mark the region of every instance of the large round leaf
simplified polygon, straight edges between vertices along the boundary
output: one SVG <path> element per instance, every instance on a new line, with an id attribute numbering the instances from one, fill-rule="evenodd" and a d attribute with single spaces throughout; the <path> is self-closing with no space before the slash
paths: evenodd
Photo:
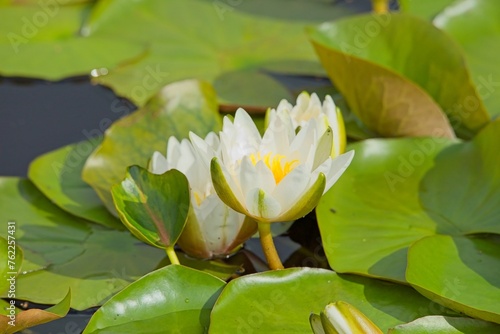
<path id="1" fill-rule="evenodd" d="M 413 16 L 400 14 L 364 15 L 323 24 L 309 31 L 317 52 L 330 77 L 345 97 L 351 108 L 363 121 L 368 127 L 384 136 L 400 136 L 404 135 L 453 137 L 453 133 L 443 111 L 448 115 L 451 124 L 460 136 L 469 138 L 489 122 L 489 117 L 464 64 L 465 60 L 460 48 L 445 34 L 431 24 Z"/>
<path id="2" fill-rule="evenodd" d="M 348 272 L 403 281 L 406 265 L 406 255 L 408 246 L 413 242 L 425 236 L 435 234 L 436 225 L 422 209 L 419 200 L 419 191 L 420 179 L 432 166 L 434 156 L 445 146 L 452 142 L 446 140 L 427 138 L 412 139 L 368 140 L 350 146 L 356 153 L 349 167 L 332 189 L 323 196 L 316 211 L 325 251 L 331 266 L 338 272 Z"/>
<path id="3" fill-rule="evenodd" d="M 438 306 L 421 296 L 412 289 L 404 286 L 361 277 L 348 275 L 342 276 L 328 270 L 305 268 L 294 268 L 244 276 L 230 282 L 219 297 L 212 312 L 212 318 L 209 332 L 215 334 L 232 333 L 311 333 L 309 319 L 310 313 L 320 313 L 328 303 L 339 301 L 344 301 L 356 307 L 384 331 L 398 324 L 410 321 L 432 312 L 445 313 L 450 311 Z"/>
<path id="4" fill-rule="evenodd" d="M 74 75 L 90 74 L 93 69 L 98 69 L 106 71 L 132 58 L 136 58 L 144 52 L 145 46 L 140 44 L 112 38 L 100 37 L 83 37 L 78 35 L 85 13 L 90 7 L 86 5 L 60 6 L 58 2 L 47 1 L 35 6 L 1 6 L 0 13 L 0 52 L 2 58 L 0 65 L 0 74 L 7 76 L 21 76 L 57 80 Z"/>
<path id="5" fill-rule="evenodd" d="M 500 115 L 500 70 L 496 56 L 500 51 L 500 25 L 497 20 L 500 16 L 500 3 L 495 0 L 478 0 L 474 1 L 462 0 L 458 0 L 448 7 L 435 18 L 433 22 L 436 26 L 442 29 L 453 37 L 463 48 L 472 72 L 472 77 L 477 88 L 479 95 L 483 100 L 490 115 L 495 116 Z"/>
<path id="6" fill-rule="evenodd" d="M 422 334 L 435 333 L 458 334 L 474 334 L 478 333 L 485 334 L 496 334 L 500 332 L 500 325 L 476 319 L 456 317 L 436 316 L 427 316 L 416 320 L 407 324 L 399 325 L 389 330 L 387 334 Z"/>
<path id="7" fill-rule="evenodd" d="M 86 334 L 111 333 L 178 333 L 205 333 L 210 321 L 210 312 L 225 283 L 219 279 L 207 274 L 179 265 L 171 265 L 148 274 L 130 285 L 103 305 L 93 316 L 84 332 Z"/>
<path id="8" fill-rule="evenodd" d="M 118 229 L 124 229 L 122 223 L 105 208 L 100 199 L 92 188 L 81 179 L 81 174 L 85 161 L 90 154 L 100 142 L 99 140 L 87 140 L 79 143 L 66 146 L 38 157 L 30 164 L 28 175 L 31 181 L 54 203 L 64 210 L 75 215 L 106 226 Z"/>
<path id="9" fill-rule="evenodd" d="M 127 169 L 126 179 L 112 188 L 113 199 L 118 212 L 123 222 L 136 237 L 156 247 L 165 248 L 173 247 L 182 233 L 187 219 L 190 203 L 189 183 L 185 175 L 174 169 L 159 175 L 154 174 L 138 166 L 132 166 Z"/>
<path id="10" fill-rule="evenodd" d="M 440 235 L 425 238 L 415 243 L 410 249 L 408 256 L 407 280 L 421 293 L 441 304 L 476 318 L 494 322 L 500 323 L 500 236 L 483 237 L 455 237 Z"/>
<path id="11" fill-rule="evenodd" d="M 209 84 L 193 80 L 188 80 L 171 84 L 163 88 L 159 94 L 150 100 L 146 106 L 114 123 L 106 132 L 103 141 L 86 161 L 82 174 L 83 180 L 92 186 L 109 210 L 115 212 L 113 201 L 111 197 L 111 186 L 122 181 L 128 166 L 135 165 L 146 167 L 149 159 L 155 151 L 165 152 L 169 136 L 175 136 L 179 139 L 187 136 L 190 131 L 202 136 L 211 131 L 219 130 L 221 121 L 216 100 L 215 92 Z"/>
<path id="12" fill-rule="evenodd" d="M 500 157 L 498 153 L 500 146 L 500 119 L 491 123 L 470 142 L 458 143 L 436 138 L 385 140 L 369 140 L 351 146 L 356 152 L 354 160 L 337 184 L 322 199 L 317 210 L 318 220 L 326 253 L 330 264 L 336 271 L 357 273 L 404 282 L 408 247 L 414 242 L 424 237 L 437 234 L 464 235 L 475 233 L 500 233 L 498 218 L 500 214 Z"/>

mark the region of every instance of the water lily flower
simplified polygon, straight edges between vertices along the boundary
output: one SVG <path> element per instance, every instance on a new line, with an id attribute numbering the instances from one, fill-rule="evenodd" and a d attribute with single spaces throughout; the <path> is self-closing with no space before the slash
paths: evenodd
<path id="1" fill-rule="evenodd" d="M 340 301 L 328 304 L 320 315 L 315 314 L 311 314 L 310 319 L 311 328 L 315 334 L 324 334 L 328 333 L 343 334 L 355 334 L 359 333 L 374 334 L 382 334 L 383 332 L 367 317 L 363 313 L 353 306 L 345 302 Z"/>
<path id="2" fill-rule="evenodd" d="M 248 114 L 241 107 L 236 113 L 233 123 L 226 117 L 220 135 L 221 158 L 213 158 L 211 165 L 211 174 L 215 189 L 223 201 L 232 208 L 260 222 L 270 223 L 295 220 L 309 213 L 318 203 L 321 197 L 340 177 L 352 160 L 354 152 L 349 152 L 334 158 L 330 156 L 333 132 L 329 127 L 322 133 L 320 122 L 314 119 L 305 124 L 297 134 L 285 110 L 276 111 L 279 115 L 272 119 L 262 138 L 254 123 Z"/>
<path id="3" fill-rule="evenodd" d="M 266 115 L 266 123 L 270 123 L 271 119 L 276 117 L 278 111 L 287 111 L 290 115 L 293 127 L 297 129 L 305 126 L 311 119 L 315 119 L 319 121 L 320 131 L 322 134 L 329 126 L 333 131 L 332 142 L 332 147 L 331 154 L 333 158 L 345 152 L 346 143 L 346 136 L 345 127 L 342 115 L 339 108 L 335 104 L 331 96 L 326 94 L 323 104 L 315 92 L 310 95 L 306 92 L 302 92 L 297 98 L 295 107 L 285 99 L 281 100 L 277 109 L 269 109 Z"/>
<path id="4" fill-rule="evenodd" d="M 218 150 L 219 140 L 215 133 L 210 133 L 205 140 L 191 133 L 191 140 L 197 144 L 196 150 L 190 140 L 184 139 L 180 142 L 174 137 L 169 138 L 167 148 L 166 157 L 159 152 L 155 152 L 150 161 L 149 170 L 156 174 L 162 174 L 171 169 L 176 169 L 185 174 L 190 184 L 191 192 L 191 207 L 186 225 L 178 241 L 178 245 L 188 254 L 195 257 L 206 259 L 225 256 L 235 252 L 241 245 L 245 241 L 253 235 L 257 230 L 256 222 L 242 214 L 235 211 L 222 202 L 214 190 L 211 180 L 209 167 L 210 161 L 215 155 Z"/>

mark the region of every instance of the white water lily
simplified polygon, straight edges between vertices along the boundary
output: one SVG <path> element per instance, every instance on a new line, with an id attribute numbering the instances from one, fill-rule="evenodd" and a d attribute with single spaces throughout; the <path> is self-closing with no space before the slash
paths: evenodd
<path id="1" fill-rule="evenodd" d="M 233 123 L 229 118 L 225 117 L 220 139 L 221 157 L 212 159 L 211 174 L 215 189 L 223 201 L 233 209 L 250 217 L 261 223 L 292 221 L 302 217 L 311 211 L 318 203 L 321 197 L 339 178 L 351 162 L 354 152 L 349 152 L 334 158 L 330 156 L 333 143 L 333 132 L 329 126 L 323 131 L 321 122 L 315 119 L 308 121 L 297 134 L 287 111 L 283 109 L 276 111 L 276 117 L 272 117 L 263 137 L 261 137 L 252 119 L 241 107 L 236 113 Z"/>
<path id="2" fill-rule="evenodd" d="M 323 104 L 315 92 L 310 95 L 306 92 L 302 92 L 297 98 L 295 107 L 285 99 L 281 100 L 277 109 L 269 109 L 266 117 L 268 123 L 277 116 L 277 111 L 287 111 L 290 115 L 293 128 L 296 129 L 304 127 L 309 121 L 313 119 L 317 120 L 321 133 L 325 132 L 329 126 L 333 132 L 332 141 L 332 147 L 331 154 L 333 158 L 345 152 L 346 136 L 345 127 L 342 115 L 339 109 L 335 104 L 331 96 L 326 94 Z"/>
<path id="3" fill-rule="evenodd" d="M 185 174 L 189 182 L 191 190 L 191 208 L 186 225 L 178 241 L 178 245 L 189 255 L 205 259 L 223 256 L 233 253 L 249 238 L 258 230 L 255 222 L 230 208 L 222 202 L 216 193 L 211 182 L 209 166 L 210 161 L 218 150 L 219 140 L 215 133 L 210 133 L 204 140 L 191 133 L 190 135 L 192 142 L 196 144 L 196 149 L 190 141 L 186 139 L 179 142 L 175 137 L 169 138 L 166 157 L 159 152 L 155 152 L 150 161 L 149 169 L 152 173 L 161 174 L 171 169 L 176 169 Z"/>

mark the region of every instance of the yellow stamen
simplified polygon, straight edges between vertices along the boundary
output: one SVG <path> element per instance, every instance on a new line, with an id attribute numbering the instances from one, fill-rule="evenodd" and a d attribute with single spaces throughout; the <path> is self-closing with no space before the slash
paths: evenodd
<path id="1" fill-rule="evenodd" d="M 299 161 L 297 160 L 286 161 L 286 157 L 283 155 L 277 154 L 273 156 L 270 152 L 264 156 L 262 156 L 259 151 L 257 154 L 251 154 L 249 157 L 254 166 L 260 161 L 263 161 L 266 165 L 272 172 L 276 183 L 277 184 L 289 173 L 295 168 Z"/>
<path id="2" fill-rule="evenodd" d="M 199 207 L 200 205 L 205 198 L 205 196 L 204 196 L 197 191 L 193 191 L 193 194 L 196 202 Z"/>

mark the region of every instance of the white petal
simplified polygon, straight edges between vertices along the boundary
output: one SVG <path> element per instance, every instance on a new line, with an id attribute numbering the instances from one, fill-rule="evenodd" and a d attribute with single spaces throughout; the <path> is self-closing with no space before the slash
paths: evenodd
<path id="1" fill-rule="evenodd" d="M 168 163 L 167 159 L 159 152 L 155 151 L 152 156 L 149 163 L 149 171 L 155 174 L 162 174 L 169 170 Z"/>
<path id="2" fill-rule="evenodd" d="M 263 190 L 258 188 L 254 188 L 246 194 L 246 206 L 248 211 L 256 220 L 261 221 L 265 221 L 272 222 L 274 217 L 278 217 L 281 211 L 281 206 L 279 202 Z"/>
<path id="3" fill-rule="evenodd" d="M 176 160 L 179 158 L 180 154 L 180 147 L 179 149 L 180 143 L 175 136 L 171 136 L 170 138 L 169 136 L 167 147 L 167 158 L 174 160 Z"/>
<path id="4" fill-rule="evenodd" d="M 301 164 L 295 168 L 281 180 L 281 181 L 276 187 L 272 195 L 281 205 L 283 212 L 288 210 L 295 204 L 297 200 L 302 194 L 306 190 L 310 180 L 311 176 L 310 172 L 305 165 Z"/>
<path id="5" fill-rule="evenodd" d="M 244 157 L 241 162 L 240 177 L 240 184 L 243 194 L 254 188 L 260 188 L 267 192 L 271 192 L 274 188 L 275 182 L 273 174 L 265 164 L 264 162 L 260 161 L 254 166 L 248 157 Z"/>
<path id="6" fill-rule="evenodd" d="M 210 202 L 210 211 L 203 214 L 202 229 L 208 247 L 213 253 L 218 254 L 224 253 L 229 245 L 235 240 L 244 221 L 245 216 L 234 211 L 227 206 L 215 195 L 205 200 Z"/>
<path id="7" fill-rule="evenodd" d="M 314 171 L 313 175 L 316 175 L 320 172 L 324 173 L 326 177 L 326 184 L 324 192 L 328 191 L 333 185 L 340 177 L 347 168 L 351 162 L 354 156 L 354 151 L 352 150 L 339 156 L 334 159 L 330 158 L 321 165 Z"/>
<path id="8" fill-rule="evenodd" d="M 275 154 L 277 152 L 284 155 L 288 155 L 290 145 L 290 141 L 294 136 L 294 130 L 289 115 L 281 111 L 270 123 L 264 134 L 260 147 L 264 154 L 269 153 Z"/>
<path id="9" fill-rule="evenodd" d="M 231 124 L 227 122 L 224 123 L 223 129 L 220 134 L 222 157 L 225 163 L 233 163 L 242 159 L 243 156 L 251 154 L 257 151 L 260 145 L 261 139 L 260 135 L 253 121 L 250 117 L 241 107 L 236 113 L 234 123 Z"/>

